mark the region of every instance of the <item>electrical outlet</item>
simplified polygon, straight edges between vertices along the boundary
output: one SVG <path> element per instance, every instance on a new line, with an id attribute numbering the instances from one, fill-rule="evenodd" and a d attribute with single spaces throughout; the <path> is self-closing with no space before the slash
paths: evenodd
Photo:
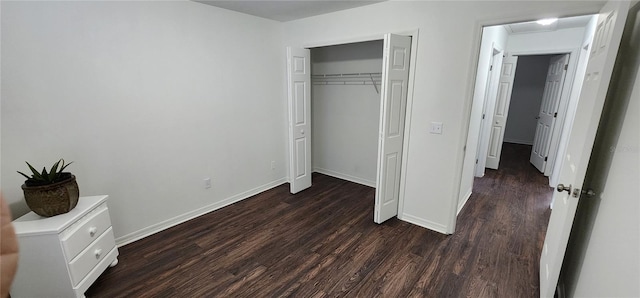
<path id="1" fill-rule="evenodd" d="M 212 183 L 211 178 L 207 177 L 208 178 L 204 178 L 204 188 L 207 189 L 211 188 L 212 187 Z"/>
<path id="2" fill-rule="evenodd" d="M 271 161 L 271 170 L 275 170 L 276 166 L 276 162 L 275 161 Z"/>

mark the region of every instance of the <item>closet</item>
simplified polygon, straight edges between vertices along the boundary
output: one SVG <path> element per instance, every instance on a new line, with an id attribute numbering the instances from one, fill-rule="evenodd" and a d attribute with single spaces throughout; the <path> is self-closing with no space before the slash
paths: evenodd
<path id="1" fill-rule="evenodd" d="M 383 48 L 383 40 L 370 41 L 315 48 L 310 49 L 311 57 L 311 160 L 313 171 L 353 182 L 375 187 L 376 183 L 381 101 L 381 83 Z"/>
<path id="2" fill-rule="evenodd" d="M 289 118 L 289 173 L 290 193 L 295 194 L 312 186 L 311 172 L 315 171 L 376 188 L 374 211 L 374 222 L 379 223 L 397 215 L 401 201 L 400 197 L 405 124 L 408 99 L 412 37 L 388 33 L 380 40 L 322 47 L 310 49 L 287 47 L 287 94 Z"/>

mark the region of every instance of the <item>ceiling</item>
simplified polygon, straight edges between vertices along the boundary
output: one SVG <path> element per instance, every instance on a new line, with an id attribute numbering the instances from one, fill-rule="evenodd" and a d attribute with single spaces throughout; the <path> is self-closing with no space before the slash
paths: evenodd
<path id="1" fill-rule="evenodd" d="M 384 0 L 372 1 L 357 0 L 345 1 L 323 0 L 308 0 L 268 1 L 264 0 L 260 1 L 228 0 L 224 1 L 212 0 L 193 0 L 193 1 L 226 9 L 268 19 L 284 22 L 348 9 L 372 4 L 385 1 Z"/>
<path id="2" fill-rule="evenodd" d="M 505 29 L 511 34 L 554 31 L 556 30 L 574 28 L 584 27 L 588 24 L 592 17 L 592 15 L 588 15 L 586 16 L 582 16 L 562 18 L 558 19 L 558 21 L 550 25 L 546 26 L 538 24 L 534 21 L 529 22 L 517 23 L 504 25 Z"/>
<path id="3" fill-rule="evenodd" d="M 376 0 L 372 1 L 364 0 L 334 1 L 336 0 L 283 0 L 279 1 L 263 0 L 255 0 L 251 1 L 239 0 L 193 0 L 193 1 L 230 10 L 255 16 L 282 22 L 290 21 L 352 8 L 364 6 L 386 1 L 387 0 Z M 562 18 L 550 25 L 546 26 L 538 24 L 534 21 L 528 22 L 509 24 L 504 25 L 505 29 L 511 34 L 553 31 L 563 29 L 585 27 L 592 16 L 582 16 Z"/>

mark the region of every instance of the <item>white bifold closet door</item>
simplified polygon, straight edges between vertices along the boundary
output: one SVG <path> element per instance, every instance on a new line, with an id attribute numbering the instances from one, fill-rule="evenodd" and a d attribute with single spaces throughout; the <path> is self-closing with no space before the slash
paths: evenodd
<path id="1" fill-rule="evenodd" d="M 407 97 L 411 43 L 411 37 L 391 34 L 386 34 L 384 39 L 383 63 L 381 96 L 380 133 L 378 152 L 377 175 L 374 214 L 375 223 L 381 223 L 397 215 L 398 211 L 399 194 L 405 121 Z"/>
<path id="2" fill-rule="evenodd" d="M 311 177 L 311 115 L 310 86 L 311 82 L 310 75 L 310 51 L 307 49 L 299 49 L 287 47 L 287 71 L 288 93 L 289 121 L 289 160 L 290 192 L 294 194 L 310 187 L 312 182 Z"/>

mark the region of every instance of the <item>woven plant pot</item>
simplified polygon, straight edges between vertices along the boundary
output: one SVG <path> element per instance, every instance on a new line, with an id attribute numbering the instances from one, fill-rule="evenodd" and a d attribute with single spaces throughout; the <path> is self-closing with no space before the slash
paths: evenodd
<path id="1" fill-rule="evenodd" d="M 71 175 L 71 178 L 53 184 L 41 186 L 27 186 L 23 183 L 22 187 L 27 205 L 32 211 L 41 216 L 46 217 L 50 217 L 68 212 L 77 206 L 79 195 L 79 189 L 74 175 Z"/>

